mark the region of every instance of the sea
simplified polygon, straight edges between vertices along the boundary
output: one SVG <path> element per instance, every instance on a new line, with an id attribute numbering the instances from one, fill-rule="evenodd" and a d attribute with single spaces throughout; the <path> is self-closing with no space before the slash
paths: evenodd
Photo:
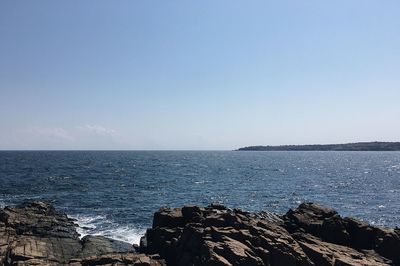
<path id="1" fill-rule="evenodd" d="M 0 207 L 18 204 L 26 200 L 41 199 L 50 201 L 60 210 L 77 220 L 81 236 L 88 234 L 102 235 L 137 244 L 147 228 L 151 227 L 153 214 L 162 206 L 179 207 L 187 204 L 208 205 L 212 203 L 221 203 L 231 207 L 257 212 L 264 210 L 282 214 L 304 202 L 311 201 L 334 208 L 343 216 L 353 216 L 372 224 L 389 227 L 400 227 L 400 152 L 379 152 L 291 151 L 253 152 L 225 151 L 0 151 Z"/>

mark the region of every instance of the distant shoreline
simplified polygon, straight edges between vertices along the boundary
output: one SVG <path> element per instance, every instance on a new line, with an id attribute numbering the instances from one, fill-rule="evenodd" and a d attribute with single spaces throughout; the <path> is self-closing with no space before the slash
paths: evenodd
<path id="1" fill-rule="evenodd" d="M 269 146 L 253 146 L 243 147 L 236 150 L 237 151 L 400 151 L 400 142 L 359 142 L 355 143 L 335 144 L 323 144 L 301 145 L 291 145 Z"/>

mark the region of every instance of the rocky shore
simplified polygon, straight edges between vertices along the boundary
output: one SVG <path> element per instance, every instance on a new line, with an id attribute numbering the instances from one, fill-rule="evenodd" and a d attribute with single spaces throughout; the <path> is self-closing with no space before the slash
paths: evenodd
<path id="1" fill-rule="evenodd" d="M 349 265 L 400 265 L 400 229 L 389 229 L 372 226 L 352 218 L 343 218 L 334 210 L 311 203 L 303 203 L 297 208 L 279 216 L 268 212 L 251 213 L 214 204 L 206 207 L 186 206 L 179 208 L 162 208 L 154 214 L 153 225 L 141 240 L 140 246 L 134 246 L 130 244 L 100 236 L 86 236 L 80 239 L 76 229 L 78 225 L 64 214 L 59 212 L 49 202 L 33 201 L 14 207 L 6 207 L 0 210 L 0 265 L 138 265 L 142 266 L 171 265 L 219 265 L 223 266 L 234 265 Z"/>
<path id="2" fill-rule="evenodd" d="M 68 218 L 65 214 L 58 212 L 52 205 L 47 202 L 39 201 L 33 201 L 12 208 L 6 207 L 0 210 L 0 265 L 73 265 L 77 266 L 86 265 L 149 265 L 154 266 L 165 265 L 164 261 L 155 256 L 149 256 L 135 252 L 135 248 L 130 244 L 100 236 L 86 236 L 80 239 L 76 230 L 77 226 L 72 219 Z"/>

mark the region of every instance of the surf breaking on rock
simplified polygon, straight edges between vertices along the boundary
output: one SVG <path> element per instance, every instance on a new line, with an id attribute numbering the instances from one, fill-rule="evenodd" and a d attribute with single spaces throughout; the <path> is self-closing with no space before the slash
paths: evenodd
<path id="1" fill-rule="evenodd" d="M 294 265 L 400 265 L 400 229 L 383 228 L 369 225 L 353 218 L 342 218 L 335 210 L 312 203 L 302 203 L 295 210 L 290 209 L 285 215 L 278 215 L 268 212 L 252 213 L 237 209 L 230 209 L 222 205 L 214 204 L 206 207 L 192 206 L 185 206 L 181 208 L 162 208 L 154 214 L 153 225 L 141 240 L 139 246 L 101 236 L 88 235 L 80 239 L 75 221 L 63 213 L 57 211 L 50 203 L 42 201 L 32 201 L 13 207 L 6 207 L 0 210 L 0 262 L 5 265 L 145 265 L 153 266 L 162 265 L 220 265 L 224 266 L 235 265 Z"/>

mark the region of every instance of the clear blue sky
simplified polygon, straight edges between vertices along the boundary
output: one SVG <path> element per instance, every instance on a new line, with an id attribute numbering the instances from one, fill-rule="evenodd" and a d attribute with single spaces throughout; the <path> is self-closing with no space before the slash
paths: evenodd
<path id="1" fill-rule="evenodd" d="M 3 0 L 0 4 L 0 149 L 232 149 L 248 145 L 324 143 L 336 143 L 360 141 L 400 141 L 400 0 L 322 1 L 318 0 L 296 1 L 100 1 L 25 1 Z"/>

